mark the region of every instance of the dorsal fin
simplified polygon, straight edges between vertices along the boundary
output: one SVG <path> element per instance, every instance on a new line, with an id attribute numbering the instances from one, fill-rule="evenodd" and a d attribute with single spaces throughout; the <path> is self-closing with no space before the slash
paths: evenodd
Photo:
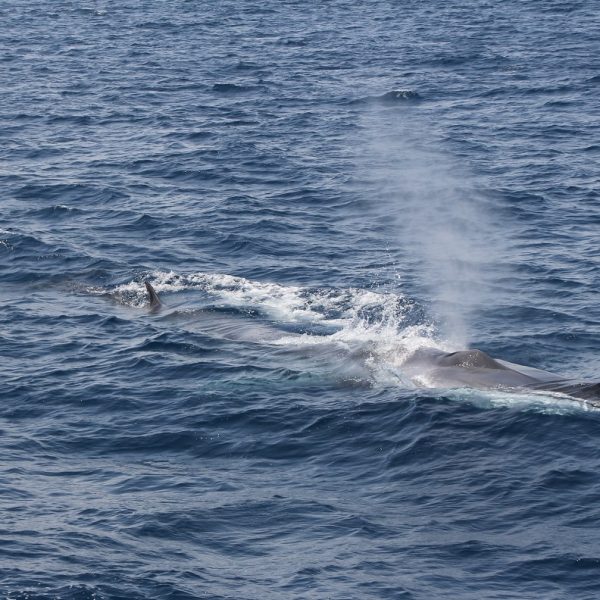
<path id="1" fill-rule="evenodd" d="M 151 309 L 155 309 L 161 306 L 161 302 L 155 290 L 151 284 L 146 280 L 145 286 L 148 293 L 150 305 Z"/>

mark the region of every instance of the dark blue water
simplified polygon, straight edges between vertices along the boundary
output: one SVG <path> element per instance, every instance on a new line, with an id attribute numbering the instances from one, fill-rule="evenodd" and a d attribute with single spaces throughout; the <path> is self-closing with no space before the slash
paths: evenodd
<path id="1" fill-rule="evenodd" d="M 552 394 L 434 388 L 402 370 L 406 355 L 422 346 L 452 350 L 472 345 L 504 359 L 588 380 L 599 375 L 600 107 L 600 13 L 594 0 L 342 2 L 34 1 L 8 0 L 0 6 L 0 207 L 0 466 L 0 597 L 16 599 L 267 598 L 478 599 L 591 599 L 600 597 L 600 413 L 587 405 Z M 163 310 L 149 312 L 142 283 L 150 280 L 162 297 Z"/>

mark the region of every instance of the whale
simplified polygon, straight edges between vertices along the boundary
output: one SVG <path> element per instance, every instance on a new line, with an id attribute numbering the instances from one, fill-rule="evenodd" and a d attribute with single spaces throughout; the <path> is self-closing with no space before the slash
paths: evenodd
<path id="1" fill-rule="evenodd" d="M 451 352 L 446 352 L 436 348 L 427 347 L 415 350 L 404 359 L 401 368 L 404 376 L 418 387 L 447 389 L 460 388 L 524 392 L 544 392 L 559 393 L 584 402 L 590 406 L 600 408 L 600 382 L 588 382 L 569 378 L 547 371 L 494 358 L 480 349 L 467 349 Z M 161 309 L 162 303 L 156 291 L 149 282 L 145 281 L 150 311 L 155 313 Z M 256 331 L 241 335 L 239 322 L 228 326 L 237 335 L 232 335 L 232 339 L 242 341 L 256 338 Z M 260 339 L 264 341 L 278 336 L 281 332 L 261 331 Z"/>
<path id="2" fill-rule="evenodd" d="M 445 352 L 432 348 L 422 348 L 412 353 L 403 364 L 403 369 L 414 381 L 424 383 L 429 387 L 444 388 L 458 388 L 465 387 L 486 390 L 522 390 L 559 393 L 588 402 L 592 405 L 600 407 L 600 382 L 588 382 L 567 378 L 551 372 L 498 359 L 479 349 L 469 349 L 452 352 Z"/>

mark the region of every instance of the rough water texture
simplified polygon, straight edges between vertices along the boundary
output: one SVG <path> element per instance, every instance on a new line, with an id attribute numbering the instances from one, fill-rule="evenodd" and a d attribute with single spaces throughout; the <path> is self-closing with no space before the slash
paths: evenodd
<path id="1" fill-rule="evenodd" d="M 0 369 L 0 597 L 15 599 L 363 598 L 384 599 L 594 599 L 600 596 L 600 412 L 554 394 L 432 388 L 402 370 L 407 354 L 419 348 L 477 347 L 499 358 L 584 379 L 599 379 L 600 74 L 599 11 L 594 0 L 344 2 L 6 1 L 0 7 L 1 62 Z M 164 305 L 160 312 L 148 312 L 143 281 L 154 284 Z"/>

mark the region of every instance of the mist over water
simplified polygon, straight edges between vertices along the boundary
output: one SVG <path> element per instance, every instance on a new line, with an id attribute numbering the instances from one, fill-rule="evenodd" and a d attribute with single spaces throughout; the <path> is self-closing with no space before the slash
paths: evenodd
<path id="1" fill-rule="evenodd" d="M 397 229 L 396 240 L 404 260 L 411 264 L 423 294 L 431 303 L 431 315 L 441 337 L 457 349 L 467 347 L 472 340 L 473 322 L 481 310 L 489 303 L 496 278 L 501 274 L 506 277 L 508 269 L 499 262 L 500 248 L 510 235 L 494 211 L 493 207 L 478 188 L 476 179 L 470 172 L 468 166 L 455 159 L 427 122 L 409 107 L 405 112 L 373 110 L 364 116 L 364 126 L 367 131 L 366 153 L 359 162 L 369 181 L 375 209 Z M 405 271 L 406 264 L 398 264 L 398 272 Z"/>

